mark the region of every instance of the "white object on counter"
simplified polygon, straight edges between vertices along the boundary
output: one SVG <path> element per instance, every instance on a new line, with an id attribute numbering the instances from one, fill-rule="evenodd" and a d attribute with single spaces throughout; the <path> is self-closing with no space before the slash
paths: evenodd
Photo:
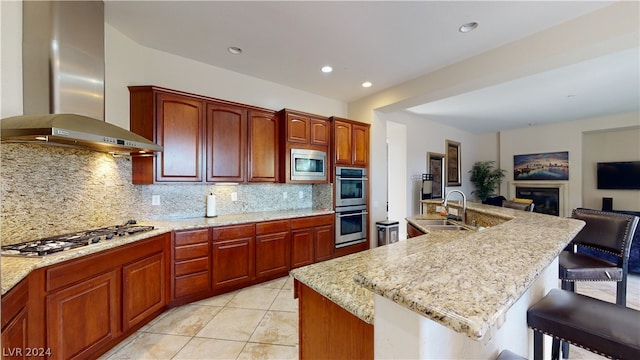
<path id="1" fill-rule="evenodd" d="M 211 194 L 209 194 L 208 196 L 207 194 L 206 209 L 206 217 L 215 217 L 217 216 L 216 207 L 216 199 L 215 195 Z"/>

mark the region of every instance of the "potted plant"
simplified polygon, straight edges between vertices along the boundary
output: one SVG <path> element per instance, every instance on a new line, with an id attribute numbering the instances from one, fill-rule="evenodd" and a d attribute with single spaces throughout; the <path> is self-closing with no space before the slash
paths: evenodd
<path id="1" fill-rule="evenodd" d="M 505 170 L 494 168 L 495 161 L 479 161 L 474 164 L 469 172 L 470 174 L 470 180 L 476 190 L 470 194 L 476 194 L 483 202 L 488 198 L 492 196 L 496 196 L 495 189 L 500 185 L 505 174 Z"/>

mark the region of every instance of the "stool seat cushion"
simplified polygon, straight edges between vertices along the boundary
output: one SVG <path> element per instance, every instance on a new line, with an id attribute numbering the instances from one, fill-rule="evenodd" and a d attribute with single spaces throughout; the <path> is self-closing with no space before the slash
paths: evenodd
<path id="1" fill-rule="evenodd" d="M 527 360 L 527 358 L 516 354 L 506 349 L 501 352 L 500 353 L 496 360 Z"/>
<path id="2" fill-rule="evenodd" d="M 638 359 L 640 355 L 640 311 L 628 308 L 571 292 L 553 288 L 542 300 L 531 307 L 527 313 L 528 326 L 535 330 L 558 338 L 582 347 L 588 350 L 616 358 L 629 359 Z"/>
<path id="3" fill-rule="evenodd" d="M 617 266 L 617 264 L 598 258 L 584 254 L 578 253 L 572 253 L 568 251 L 563 251 L 559 257 L 559 277 L 564 280 L 571 281 L 621 281 L 623 277 L 623 269 Z"/>

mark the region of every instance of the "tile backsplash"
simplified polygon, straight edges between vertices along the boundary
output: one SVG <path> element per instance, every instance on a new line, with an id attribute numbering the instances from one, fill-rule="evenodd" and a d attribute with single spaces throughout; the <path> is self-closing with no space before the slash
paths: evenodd
<path id="1" fill-rule="evenodd" d="M 40 145 L 3 143 L 0 147 L 0 176 L 1 216 L 0 235 L 2 244 L 11 244 L 64 233 L 123 223 L 128 219 L 145 220 L 173 219 L 206 216 L 206 194 L 213 193 L 216 197 L 216 208 L 218 215 L 243 212 L 252 212 L 312 208 L 330 208 L 332 204 L 332 185 L 260 184 L 218 185 L 206 184 L 132 185 L 131 180 L 131 162 L 129 157 L 114 157 L 108 154 L 76 149 Z M 151 205 L 154 194 L 160 197 L 160 205 Z M 231 195 L 237 192 L 237 201 L 232 201 Z"/>

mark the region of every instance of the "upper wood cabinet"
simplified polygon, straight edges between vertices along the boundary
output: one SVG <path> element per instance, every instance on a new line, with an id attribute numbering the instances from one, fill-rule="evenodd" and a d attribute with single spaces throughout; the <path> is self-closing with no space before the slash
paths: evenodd
<path id="1" fill-rule="evenodd" d="M 280 182 L 295 183 L 327 183 L 328 181 L 330 152 L 331 132 L 330 124 L 328 118 L 320 116 L 288 109 L 283 109 L 277 113 L 281 128 L 279 158 L 280 165 L 279 170 Z M 305 149 L 321 151 L 328 155 L 325 164 L 325 172 L 327 175 L 324 180 L 291 180 L 291 149 Z"/>
<path id="2" fill-rule="evenodd" d="M 242 108 L 228 106 L 215 103 L 207 103 L 206 130 L 206 142 L 207 182 L 225 181 L 238 182 L 243 182 L 245 179 L 246 163 L 247 132 L 247 110 Z"/>
<path id="3" fill-rule="evenodd" d="M 333 135 L 334 165 L 340 165 L 368 167 L 369 149 L 369 133 L 370 125 L 336 117 L 332 117 L 333 127 Z"/>
<path id="4" fill-rule="evenodd" d="M 276 182 L 279 180 L 278 167 L 279 158 L 278 119 L 274 112 L 251 110 L 248 113 L 248 169 L 247 180 L 250 182 Z"/>
<path id="5" fill-rule="evenodd" d="M 286 119 L 286 138 L 287 142 L 307 145 L 328 146 L 330 141 L 330 128 L 327 119 L 314 115 L 298 112 L 294 112 L 291 110 L 285 109 L 280 112 L 281 116 Z"/>
<path id="6" fill-rule="evenodd" d="M 145 184 L 175 182 L 278 182 L 278 158 L 279 120 L 273 111 L 152 86 L 130 86 L 131 111 L 130 109 L 130 130 L 164 146 L 164 150 L 153 157 L 134 157 L 132 161 L 133 167 L 132 180 L 134 184 Z"/>
<path id="7" fill-rule="evenodd" d="M 203 181 L 202 168 L 202 155 L 204 108 L 204 102 L 195 98 L 161 90 L 153 87 L 130 87 L 130 130 L 164 147 L 164 151 L 157 153 L 155 157 L 136 157 L 132 159 L 133 169 L 132 180 L 134 184 L 150 184 L 154 182 L 199 182 Z"/>

